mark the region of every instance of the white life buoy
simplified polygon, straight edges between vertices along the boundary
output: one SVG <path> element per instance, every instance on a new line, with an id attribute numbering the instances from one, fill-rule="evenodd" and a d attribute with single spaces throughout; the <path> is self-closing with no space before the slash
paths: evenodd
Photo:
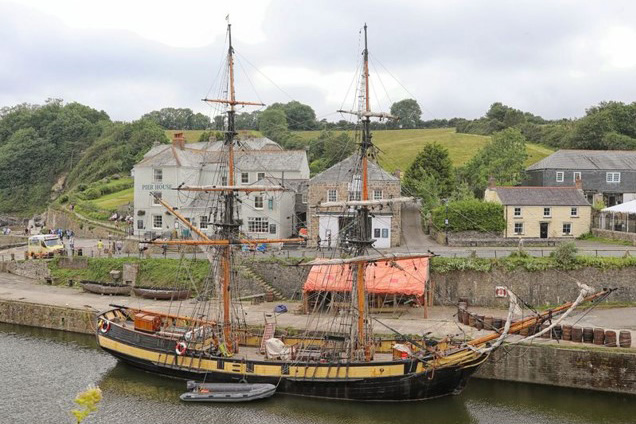
<path id="1" fill-rule="evenodd" d="M 110 329 L 110 322 L 105 320 L 102 320 L 99 325 L 99 328 L 100 332 L 105 333 L 107 333 Z"/>
<path id="2" fill-rule="evenodd" d="M 175 348 L 175 352 L 180 356 L 185 354 L 187 347 L 186 343 L 182 341 L 177 343 Z"/>

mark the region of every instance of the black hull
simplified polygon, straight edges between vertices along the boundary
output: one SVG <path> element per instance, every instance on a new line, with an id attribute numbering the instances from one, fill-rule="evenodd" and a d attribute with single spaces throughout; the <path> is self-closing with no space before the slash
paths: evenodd
<path id="1" fill-rule="evenodd" d="M 130 365 L 143 370 L 164 375 L 187 380 L 234 383 L 240 381 L 244 378 L 248 383 L 267 383 L 277 385 L 277 392 L 293 395 L 343 400 L 366 401 L 407 401 L 426 400 L 459 393 L 463 390 L 469 378 L 479 366 L 458 366 L 439 369 L 432 373 L 413 373 L 405 375 L 388 377 L 338 379 L 322 379 L 264 376 L 251 374 L 247 375 L 235 375 L 216 371 L 198 372 L 194 370 L 167 366 L 127 355 L 107 348 L 102 348 L 107 352 L 122 361 Z"/>

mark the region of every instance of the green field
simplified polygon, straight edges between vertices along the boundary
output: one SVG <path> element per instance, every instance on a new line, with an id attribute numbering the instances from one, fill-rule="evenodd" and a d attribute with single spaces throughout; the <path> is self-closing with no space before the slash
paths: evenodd
<path id="1" fill-rule="evenodd" d="M 491 137 L 471 134 L 457 133 L 451 128 L 441 128 L 437 129 L 382 130 L 373 132 L 373 141 L 380 150 L 379 160 L 381 165 L 390 172 L 396 169 L 406 170 L 417 154 L 422 149 L 424 145 L 435 141 L 447 148 L 454 166 L 461 166 L 470 160 L 478 150 L 488 143 Z M 527 147 L 528 158 L 526 162 L 526 167 L 555 152 L 549 148 L 528 142 Z M 170 139 L 175 132 L 183 132 L 187 142 L 197 142 L 203 130 L 187 130 L 181 131 L 167 130 L 166 134 Z M 306 141 L 320 136 L 320 131 L 302 131 L 294 133 Z M 260 136 L 259 132 L 251 131 L 251 135 Z M 333 131 L 337 134 L 342 131 Z"/>
<path id="2" fill-rule="evenodd" d="M 113 193 L 105 195 L 99 198 L 90 201 L 101 209 L 110 210 L 114 210 L 123 205 L 133 202 L 134 192 L 134 188 L 132 187 L 127 189 Z"/>
<path id="3" fill-rule="evenodd" d="M 449 154 L 454 166 L 463 165 L 473 157 L 477 151 L 488 143 L 491 137 L 471 134 L 457 133 L 451 128 L 434 129 L 386 130 L 373 132 L 373 141 L 381 152 L 379 160 L 382 166 L 389 171 L 397 169 L 406 170 L 417 154 L 426 143 L 438 142 L 449 150 Z M 554 152 L 546 147 L 528 143 L 527 148 L 528 157 L 526 165 L 534 163 Z M 296 133 L 304 139 L 318 138 L 320 131 L 305 131 Z"/>

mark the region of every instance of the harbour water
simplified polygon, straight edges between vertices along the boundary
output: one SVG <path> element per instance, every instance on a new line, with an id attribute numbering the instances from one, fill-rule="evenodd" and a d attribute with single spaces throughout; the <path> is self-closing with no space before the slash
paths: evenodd
<path id="1" fill-rule="evenodd" d="M 103 390 L 103 399 L 96 414 L 84 423 L 171 423 L 179 422 L 285 424 L 290 423 L 315 424 L 332 423 L 355 424 L 404 423 L 535 424 L 632 423 L 636 422 L 636 397 L 571 389 L 472 379 L 462 395 L 427 401 L 386 404 L 367 404 L 318 400 L 279 395 L 264 401 L 237 405 L 201 404 L 182 404 L 178 397 L 184 390 L 186 382 L 145 373 L 120 363 L 100 350 L 91 336 L 19 326 L 0 324 L 0 423 L 73 423 L 70 413 L 75 395 L 91 384 L 97 385 Z"/>

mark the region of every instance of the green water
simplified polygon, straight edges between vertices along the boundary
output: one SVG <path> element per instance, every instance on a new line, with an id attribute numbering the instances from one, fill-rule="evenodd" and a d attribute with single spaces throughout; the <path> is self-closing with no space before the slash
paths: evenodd
<path id="1" fill-rule="evenodd" d="M 149 374 L 120 363 L 98 349 L 93 337 L 33 328 L 0 324 L 0 423 L 72 423 L 69 411 L 73 408 L 72 399 L 89 384 L 99 385 L 104 395 L 99 411 L 85 423 L 256 423 L 260 424 L 319 423 L 369 424 L 382 423 L 477 423 L 481 424 L 602 423 L 636 423 L 636 397 L 533 385 L 473 379 L 461 395 L 422 402 L 382 404 L 367 404 L 318 400 L 279 395 L 267 400 L 237 405 L 202 404 L 183 404 L 177 398 L 185 389 L 184 381 Z"/>

